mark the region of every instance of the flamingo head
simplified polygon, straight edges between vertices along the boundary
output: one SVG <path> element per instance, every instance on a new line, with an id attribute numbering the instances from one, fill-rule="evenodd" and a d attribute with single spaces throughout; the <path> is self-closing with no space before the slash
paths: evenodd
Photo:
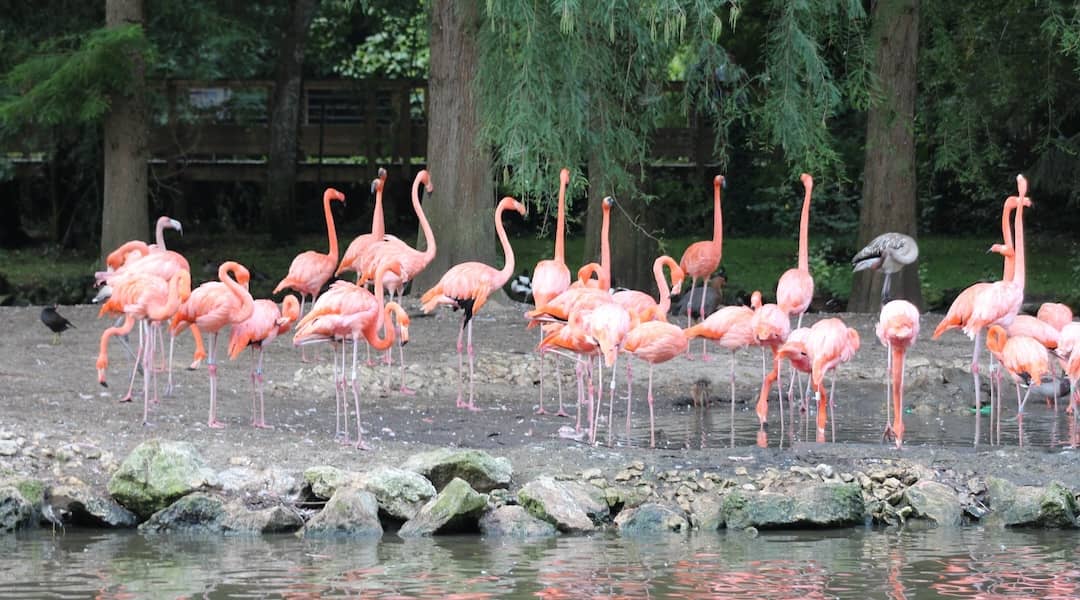
<path id="1" fill-rule="evenodd" d="M 382 192 L 384 188 L 385 180 L 384 178 L 374 178 L 371 183 L 371 194 L 378 194 Z"/>
<path id="2" fill-rule="evenodd" d="M 808 355 L 805 343 L 801 340 L 789 340 L 777 348 L 777 357 L 781 359 L 792 360 L 800 360 L 805 359 Z"/>
<path id="3" fill-rule="evenodd" d="M 1026 178 L 1022 174 L 1018 174 L 1016 178 L 1017 180 L 1018 191 L 1018 195 L 1023 199 L 1027 194 L 1028 184 Z"/>
<path id="4" fill-rule="evenodd" d="M 726 178 L 722 175 L 716 175 L 714 178 L 714 189 L 717 190 L 722 189 L 726 189 Z"/>
<path id="5" fill-rule="evenodd" d="M 760 291 L 756 290 L 751 294 L 751 302 L 750 306 L 754 309 L 759 309 L 762 305 L 762 296 Z"/>
<path id="6" fill-rule="evenodd" d="M 811 193 L 813 186 L 813 179 L 811 175 L 807 173 L 801 173 L 800 179 L 807 193 Z"/>
<path id="7" fill-rule="evenodd" d="M 500 202 L 498 206 L 498 210 L 506 210 L 510 209 L 514 210 L 523 216 L 527 215 L 525 206 L 520 202 L 509 196 L 505 196 Z"/>
<path id="8" fill-rule="evenodd" d="M 1008 337 L 1006 331 L 1001 325 L 992 325 L 987 333 L 986 344 L 988 349 L 995 354 L 1000 354 L 1003 350 Z"/>
<path id="9" fill-rule="evenodd" d="M 416 183 L 422 183 L 425 187 L 426 192 L 430 194 L 434 191 L 431 182 L 430 177 L 430 173 L 426 170 L 421 170 L 416 177 Z"/>
<path id="10" fill-rule="evenodd" d="M 987 251 L 987 253 L 996 253 L 1000 255 L 1010 257 L 1014 256 L 1014 251 L 1004 244 L 993 244 Z"/>
<path id="11" fill-rule="evenodd" d="M 332 200 L 345 201 L 345 195 L 341 192 L 333 188 L 328 187 L 324 192 L 324 201 L 328 202 Z"/>
<path id="12" fill-rule="evenodd" d="M 158 220 L 156 225 L 164 229 L 172 229 L 178 231 L 182 236 L 183 232 L 182 225 L 179 221 L 162 215 Z"/>
<path id="13" fill-rule="evenodd" d="M 282 300 L 281 317 L 275 322 L 280 330 L 286 330 L 299 318 L 300 314 L 299 303 L 295 295 L 289 294 Z"/>
<path id="14" fill-rule="evenodd" d="M 570 178 L 570 173 L 569 169 L 563 168 L 560 172 L 560 185 L 564 186 L 568 185 Z"/>
<path id="15" fill-rule="evenodd" d="M 602 202 L 602 207 L 605 212 L 610 211 L 611 207 L 615 204 L 615 199 L 611 196 L 606 196 Z"/>

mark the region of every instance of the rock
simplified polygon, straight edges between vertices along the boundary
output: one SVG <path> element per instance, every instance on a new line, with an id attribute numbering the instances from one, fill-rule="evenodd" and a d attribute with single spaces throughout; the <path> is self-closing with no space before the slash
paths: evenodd
<path id="1" fill-rule="evenodd" d="M 724 526 L 724 518 L 722 514 L 722 505 L 720 497 L 715 495 L 703 495 L 695 497 L 691 504 L 690 519 L 693 527 L 702 531 L 715 531 Z"/>
<path id="2" fill-rule="evenodd" d="M 223 491 L 246 495 L 293 499 L 298 496 L 300 489 L 300 482 L 294 474 L 279 468 L 273 468 L 258 470 L 243 466 L 234 466 L 218 473 L 216 478 Z"/>
<path id="3" fill-rule="evenodd" d="M 392 467 L 380 467 L 359 475 L 356 481 L 356 485 L 374 494 L 379 504 L 379 508 L 391 517 L 400 520 L 408 520 L 414 518 L 426 502 L 436 495 L 436 489 L 430 481 L 416 472 Z"/>
<path id="4" fill-rule="evenodd" d="M 490 537 L 527 538 L 549 537 L 556 535 L 557 530 L 551 523 L 538 519 L 527 512 L 521 505 L 506 505 L 486 513 L 479 519 L 479 526 L 483 535 Z"/>
<path id="5" fill-rule="evenodd" d="M 725 496 L 722 501 L 721 515 L 728 529 L 793 527 L 836 527 L 863 523 L 865 511 L 861 490 L 857 484 L 837 484 L 825 483 L 804 487 L 792 494 L 781 494 L 770 492 L 751 492 L 736 490 Z"/>
<path id="6" fill-rule="evenodd" d="M 496 458 L 483 451 L 471 449 L 440 449 L 415 455 L 405 462 L 402 468 L 416 472 L 426 477 L 437 490 L 441 490 L 456 477 L 462 479 L 478 492 L 488 492 L 496 488 L 504 488 L 510 485 L 512 474 L 512 467 L 509 461 L 503 457 Z"/>
<path id="7" fill-rule="evenodd" d="M 20 446 L 16 440 L 0 440 L 0 456 L 10 457 L 18 453 Z"/>
<path id="8" fill-rule="evenodd" d="M 1051 483 L 1048 487 L 1020 486 L 999 478 L 991 477 L 987 479 L 988 491 L 988 502 L 992 511 L 985 521 L 1003 526 L 1033 526 L 1051 528 L 1078 528 L 1077 515 L 1078 511 L 1077 502 L 1074 494 L 1057 482 Z"/>
<path id="9" fill-rule="evenodd" d="M 136 515 L 122 506 L 112 498 L 96 492 L 84 484 L 69 484 L 51 487 L 45 492 L 44 502 L 52 508 L 53 514 L 62 515 L 65 522 L 80 526 L 115 528 L 127 528 L 134 527 L 139 523 Z"/>
<path id="10" fill-rule="evenodd" d="M 32 523 L 34 511 L 33 505 L 25 498 L 15 486 L 6 485 L 0 488 L 0 532 L 10 532 L 29 525 Z"/>
<path id="11" fill-rule="evenodd" d="M 168 506 L 177 499 L 193 491 L 217 484 L 213 474 L 205 465 L 195 446 L 189 443 L 153 439 L 138 445 L 123 462 L 108 483 L 107 488 L 112 497 L 141 518 L 148 518 L 151 514 Z"/>
<path id="12" fill-rule="evenodd" d="M 922 480 L 907 488 L 904 493 L 904 499 L 913 510 L 912 517 L 899 513 L 906 518 L 919 518 L 928 520 L 939 526 L 948 527 L 956 527 L 961 525 L 961 518 L 962 514 L 961 505 L 956 493 L 951 487 L 941 483 L 927 480 Z"/>
<path id="13" fill-rule="evenodd" d="M 609 515 L 609 509 L 602 490 L 588 484 L 571 481 L 558 481 L 549 476 L 542 476 L 528 483 L 518 492 L 518 501 L 533 516 L 553 524 L 561 532 L 587 532 L 595 530 L 595 524 Z"/>
<path id="14" fill-rule="evenodd" d="M 325 499 L 331 498 L 338 487 L 349 485 L 356 481 L 359 476 L 355 473 L 330 466 L 323 465 L 309 468 L 304 471 L 303 475 L 304 489 L 310 489 L 311 494 L 318 498 Z"/>
<path id="15" fill-rule="evenodd" d="M 337 489 L 321 511 L 309 520 L 304 529 L 304 537 L 327 537 L 336 536 L 359 537 L 381 537 L 383 529 L 378 517 L 378 501 L 372 493 L 353 485 L 347 485 Z"/>
<path id="16" fill-rule="evenodd" d="M 167 507 L 152 514 L 148 520 L 139 526 L 139 531 L 145 533 L 158 533 L 175 532 L 189 534 L 222 534 L 226 513 L 224 500 L 220 497 L 202 492 L 196 492 L 181 498 Z"/>
<path id="17" fill-rule="evenodd" d="M 405 522 L 397 534 L 402 537 L 415 537 L 432 535 L 438 533 L 449 533 L 478 528 L 478 520 L 487 505 L 487 495 L 478 493 L 464 479 L 454 478 L 434 497 L 423 506 L 415 517 Z"/>
<path id="18" fill-rule="evenodd" d="M 638 507 L 620 512 L 615 519 L 615 523 L 621 535 L 628 536 L 652 536 L 663 533 L 677 533 L 684 534 L 688 532 L 690 526 L 683 513 L 668 506 L 654 503 L 647 503 Z"/>
<path id="19" fill-rule="evenodd" d="M 296 531 L 304 526 L 304 521 L 301 515 L 295 510 L 288 506 L 280 504 L 256 510 L 249 510 L 242 502 L 237 500 L 226 504 L 226 517 L 224 523 L 225 534 L 263 534 L 284 533 Z"/>

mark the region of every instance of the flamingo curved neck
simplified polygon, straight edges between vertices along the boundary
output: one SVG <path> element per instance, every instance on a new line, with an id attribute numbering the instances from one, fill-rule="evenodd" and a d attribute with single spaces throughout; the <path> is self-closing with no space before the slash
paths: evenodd
<path id="1" fill-rule="evenodd" d="M 185 271 L 177 271 L 169 281 L 167 299 L 166 304 L 148 307 L 147 316 L 151 321 L 161 321 L 170 317 L 178 310 L 181 303 L 180 298 L 180 287 L 185 285 L 190 289 L 190 275 Z"/>
<path id="2" fill-rule="evenodd" d="M 425 243 L 425 249 L 423 253 L 425 260 L 429 263 L 433 260 L 436 254 L 436 241 L 433 232 L 424 212 L 420 200 L 420 194 L 419 190 L 422 183 L 421 177 L 418 175 L 413 187 L 412 195 L 412 199 L 414 210 L 418 218 L 419 224 L 424 235 Z"/>
<path id="3" fill-rule="evenodd" d="M 565 204 L 566 184 L 561 182 L 558 199 L 558 205 L 556 231 L 554 254 L 554 260 L 559 263 L 565 265 L 565 244 L 564 240 L 565 234 Z"/>
<path id="4" fill-rule="evenodd" d="M 506 208 L 501 203 L 495 214 L 495 225 L 497 234 L 504 254 L 505 262 L 504 266 L 499 272 L 500 281 L 498 282 L 496 287 L 501 287 L 513 275 L 515 266 L 515 260 L 514 253 L 507 236 L 502 220 L 502 215 Z"/>
<path id="5" fill-rule="evenodd" d="M 365 336 L 370 346 L 377 351 L 382 351 L 386 350 L 392 346 L 395 340 L 395 327 L 390 323 L 395 310 L 396 303 L 390 303 L 380 307 L 379 316 L 372 337 Z"/>
<path id="6" fill-rule="evenodd" d="M 663 270 L 664 265 L 669 263 L 664 257 L 660 257 L 654 263 L 653 271 L 655 279 L 659 292 L 659 302 L 656 311 L 658 316 L 662 316 L 667 315 L 671 305 L 669 285 L 664 275 Z M 673 266 L 669 265 L 669 268 L 673 270 Z M 674 264 L 673 260 L 669 259 Z"/>
<path id="7" fill-rule="evenodd" d="M 722 223 L 721 200 L 721 184 L 717 180 L 714 184 L 714 207 L 713 230 L 713 237 L 712 244 L 718 255 L 722 248 Z"/>
<path id="8" fill-rule="evenodd" d="M 167 222 L 165 219 L 161 218 L 157 222 L 155 230 L 155 242 L 159 249 L 164 250 L 166 249 L 164 237 L 164 229 Z"/>
<path id="9" fill-rule="evenodd" d="M 381 241 L 385 234 L 385 227 L 383 205 L 383 188 L 380 186 L 377 190 L 372 220 L 371 232 L 375 240 Z"/>
<path id="10" fill-rule="evenodd" d="M 812 191 L 812 187 L 808 185 L 806 187 L 800 222 L 799 252 L 798 257 L 798 268 L 800 271 L 809 272 L 808 263 L 808 231 L 810 204 Z"/>
<path id="11" fill-rule="evenodd" d="M 240 306 L 236 313 L 230 315 L 230 320 L 237 322 L 243 321 L 250 317 L 254 309 L 254 302 L 252 297 L 245 287 L 234 278 L 238 271 L 238 265 L 234 263 L 233 264 L 225 263 L 219 269 L 219 279 L 240 302 Z"/>
<path id="12" fill-rule="evenodd" d="M 1022 293 L 1025 287 L 1025 279 L 1026 273 L 1024 239 L 1023 216 L 1023 196 L 1020 200 L 1016 209 L 1015 224 L 1015 258 L 1013 280 L 1019 287 Z"/>
<path id="13" fill-rule="evenodd" d="M 1015 267 L 1014 248 L 1010 220 L 1012 214 L 1013 208 L 1007 204 L 1003 211 L 1002 220 L 1002 232 L 1004 244 L 1006 251 L 1003 255 L 1004 256 L 1003 281 L 1011 281 L 1014 276 Z"/>
<path id="14" fill-rule="evenodd" d="M 328 194 L 324 194 L 324 212 L 327 228 L 329 247 L 328 254 L 333 257 L 335 261 L 339 258 L 338 251 L 338 243 L 335 225 L 331 209 L 331 196 Z"/>
<path id="15" fill-rule="evenodd" d="M 610 207 L 604 206 L 601 236 L 601 249 L 600 270 L 598 275 L 600 288 L 605 290 L 611 288 L 611 281 L 610 260 L 611 262 L 609 237 L 610 225 Z"/>

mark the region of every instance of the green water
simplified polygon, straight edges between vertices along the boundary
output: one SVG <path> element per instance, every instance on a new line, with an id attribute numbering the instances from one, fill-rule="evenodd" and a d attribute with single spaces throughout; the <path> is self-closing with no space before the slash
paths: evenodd
<path id="1" fill-rule="evenodd" d="M 1080 598 L 1080 532 L 996 530 L 972 527 L 952 531 L 900 532 L 853 529 L 829 532 L 765 533 L 755 537 L 740 533 L 699 534 L 629 540 L 607 535 L 522 542 L 499 541 L 465 536 L 404 541 L 389 532 L 381 541 L 316 541 L 287 536 L 255 538 L 206 538 L 147 537 L 134 533 L 32 531 L 0 537 L 0 598 L 385 598 L 936 598 L 941 597 Z"/>

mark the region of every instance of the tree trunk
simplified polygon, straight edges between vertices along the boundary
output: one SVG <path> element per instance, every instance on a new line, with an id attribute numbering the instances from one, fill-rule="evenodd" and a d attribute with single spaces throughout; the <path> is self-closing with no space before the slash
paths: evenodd
<path id="1" fill-rule="evenodd" d="M 319 0 L 291 0 L 284 25 L 273 92 L 271 100 L 270 127 L 270 147 L 268 161 L 266 215 L 273 242 L 288 242 L 296 237 L 295 209 L 295 188 L 299 142 L 299 129 L 302 104 L 302 71 L 305 54 L 307 33 Z M 310 203 L 313 209 L 321 209 L 314 200 L 321 200 L 321 194 Z"/>
<path id="2" fill-rule="evenodd" d="M 102 229 L 100 250 L 102 257 L 129 239 L 146 239 L 149 225 L 148 204 L 148 187 L 149 131 L 144 58 L 135 54 L 132 58 L 132 80 L 129 93 L 112 96 L 110 109 L 104 120 L 104 194 L 102 212 Z M 145 25 L 144 4 L 142 0 L 106 0 L 106 27 L 116 27 L 129 24 Z"/>
<path id="3" fill-rule="evenodd" d="M 477 96 L 473 84 L 478 67 L 477 33 L 481 23 L 478 1 L 433 0 L 431 9 L 430 30 L 429 122 L 427 149 L 427 160 L 434 191 L 424 208 L 434 227 L 439 250 L 431 264 L 414 279 L 413 292 L 420 293 L 432 287 L 450 267 L 461 262 L 477 260 L 501 269 L 503 262 L 495 253 L 494 215 L 495 197 L 489 152 L 478 145 L 480 127 Z M 508 212 L 505 218 L 516 219 L 518 215 Z M 418 247 L 423 247 L 422 234 Z"/>
<path id="4" fill-rule="evenodd" d="M 915 182 L 914 109 L 916 93 L 916 68 L 918 44 L 919 0 L 879 0 L 875 5 L 873 16 L 873 34 L 877 47 L 877 76 L 881 86 L 881 99 L 870 110 L 868 117 L 864 172 L 863 202 L 861 206 L 857 248 L 861 248 L 878 234 L 893 231 L 915 236 L 917 232 L 917 208 Z M 855 273 L 848 308 L 851 312 L 873 312 L 879 309 L 883 276 L 878 270 Z M 907 299 L 921 309 L 922 298 L 917 261 L 895 275 L 891 288 L 891 297 Z"/>

